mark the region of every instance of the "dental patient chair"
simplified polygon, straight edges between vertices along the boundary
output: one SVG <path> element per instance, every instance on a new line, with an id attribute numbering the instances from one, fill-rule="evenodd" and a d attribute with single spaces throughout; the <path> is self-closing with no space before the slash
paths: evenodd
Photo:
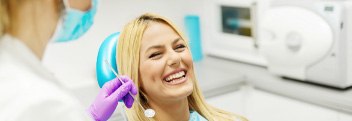
<path id="1" fill-rule="evenodd" d="M 100 88 L 108 81 L 112 80 L 112 79 L 116 78 L 116 77 L 113 72 L 110 68 L 108 64 L 105 63 L 106 60 L 110 63 L 113 69 L 118 73 L 116 61 L 116 47 L 120 32 L 116 32 L 118 33 L 114 33 L 107 37 L 100 46 L 96 62 L 96 75 L 98 83 Z"/>
<path id="2" fill-rule="evenodd" d="M 104 40 L 100 46 L 99 51 L 97 56 L 96 65 L 96 75 L 99 87 L 101 88 L 105 83 L 115 78 L 117 78 L 116 77 L 114 73 L 111 69 L 112 68 L 118 73 L 116 61 L 116 48 L 120 32 L 117 32 L 110 35 Z M 117 110 L 112 116 L 110 119 L 111 120 L 116 120 L 120 121 L 123 120 L 127 120 L 127 119 L 124 113 L 125 111 L 122 107 L 122 105 L 118 105 Z M 120 103 L 124 101 L 120 100 L 119 100 Z M 106 63 L 107 60 L 109 64 Z"/>

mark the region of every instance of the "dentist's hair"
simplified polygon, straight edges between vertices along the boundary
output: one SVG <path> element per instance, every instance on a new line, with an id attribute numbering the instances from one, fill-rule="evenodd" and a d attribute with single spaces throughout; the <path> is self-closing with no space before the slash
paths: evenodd
<path id="1" fill-rule="evenodd" d="M 9 18 L 10 20 L 9 12 L 10 8 L 9 1 L 5 0 L 0 0 L 0 37 L 4 34 L 6 29 L 8 28 L 10 22 Z"/>
<path id="2" fill-rule="evenodd" d="M 183 33 L 170 21 L 164 17 L 154 14 L 146 13 L 137 18 L 126 25 L 120 35 L 118 44 L 117 53 L 118 72 L 123 75 L 128 75 L 134 82 L 137 87 L 140 87 L 140 82 L 137 80 L 140 80 L 139 68 L 140 54 L 141 43 L 143 35 L 149 24 L 149 23 L 154 22 L 163 23 L 169 25 L 185 42 L 188 49 L 189 47 L 187 40 Z M 239 120 L 248 121 L 244 117 L 227 112 L 211 106 L 206 103 L 194 75 L 193 74 L 194 79 L 190 79 L 193 81 L 193 91 L 187 98 L 190 110 L 196 111 L 201 115 L 207 119 L 211 121 L 230 121 Z M 145 109 L 149 107 L 147 103 L 145 94 L 140 90 L 135 99 L 136 103 L 133 105 L 131 110 L 126 110 L 127 114 L 129 120 L 136 121 L 152 121 L 155 119 L 145 117 L 143 109 L 137 104 L 140 103 Z"/>
<path id="3" fill-rule="evenodd" d="M 38 2 L 38 0 L 0 0 L 0 37 L 5 34 L 10 30 L 8 29 L 13 29 L 15 28 L 10 28 L 15 24 L 16 24 L 13 19 L 16 19 L 15 16 L 17 13 L 18 12 L 18 8 L 23 6 L 25 3 L 26 2 Z M 62 1 L 57 1 L 57 5 L 59 10 L 61 10 L 61 13 L 59 14 L 62 14 L 62 9 L 63 11 L 64 6 Z"/>

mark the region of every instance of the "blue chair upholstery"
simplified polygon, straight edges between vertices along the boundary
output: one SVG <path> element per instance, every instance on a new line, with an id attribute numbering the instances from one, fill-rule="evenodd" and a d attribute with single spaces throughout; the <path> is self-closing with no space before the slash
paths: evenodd
<path id="1" fill-rule="evenodd" d="M 100 46 L 97 58 L 96 65 L 96 75 L 98 83 L 100 88 L 107 82 L 115 78 L 117 78 L 116 77 L 109 67 L 110 66 L 106 64 L 105 61 L 106 60 L 111 64 L 114 70 L 118 73 L 116 61 L 116 47 L 120 33 L 121 32 L 117 32 L 110 35 L 106 38 Z"/>

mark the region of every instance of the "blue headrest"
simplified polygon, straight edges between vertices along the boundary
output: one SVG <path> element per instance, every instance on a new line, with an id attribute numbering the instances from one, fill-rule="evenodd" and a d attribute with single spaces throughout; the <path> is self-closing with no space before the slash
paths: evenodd
<path id="1" fill-rule="evenodd" d="M 100 46 L 97 58 L 96 65 L 96 74 L 98 83 L 100 87 L 100 88 L 107 82 L 115 78 L 117 78 L 116 77 L 109 67 L 105 62 L 106 59 L 112 66 L 114 70 L 118 73 L 117 69 L 116 58 L 116 47 L 120 32 L 116 32 L 118 33 L 114 33 L 107 37 Z"/>

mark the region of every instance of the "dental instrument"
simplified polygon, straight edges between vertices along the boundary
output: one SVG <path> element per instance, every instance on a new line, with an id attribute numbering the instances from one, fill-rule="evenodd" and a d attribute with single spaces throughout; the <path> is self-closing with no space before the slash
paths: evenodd
<path id="1" fill-rule="evenodd" d="M 154 117 L 156 113 L 155 112 L 154 110 L 150 108 L 146 109 L 144 109 L 144 107 L 138 102 L 137 102 L 142 109 L 143 109 L 144 113 L 145 116 L 149 118 L 150 118 Z M 105 59 L 105 62 L 110 69 L 114 74 L 119 81 L 123 84 L 125 83 L 119 78 L 119 77 L 117 73 L 113 68 L 109 62 Z M 135 102 L 135 98 L 131 92 L 129 92 L 130 96 L 134 99 Z"/>

